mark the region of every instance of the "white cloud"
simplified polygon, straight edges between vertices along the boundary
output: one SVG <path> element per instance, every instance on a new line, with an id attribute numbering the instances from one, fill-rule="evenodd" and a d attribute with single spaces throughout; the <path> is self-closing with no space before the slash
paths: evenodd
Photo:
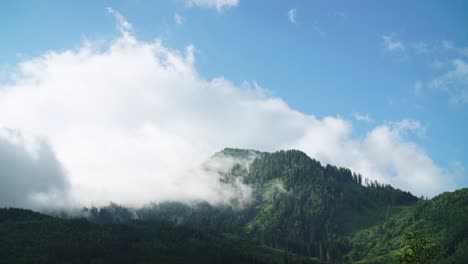
<path id="1" fill-rule="evenodd" d="M 223 10 L 223 9 L 235 7 L 239 5 L 240 0 L 187 0 L 187 3 L 191 6 L 196 6 L 206 8 L 216 8 L 219 12 Z"/>
<path id="2" fill-rule="evenodd" d="M 372 118 L 367 114 L 354 113 L 354 115 L 353 115 L 356 120 L 359 121 L 372 122 Z"/>
<path id="3" fill-rule="evenodd" d="M 383 43 L 385 48 L 389 51 L 393 51 L 391 52 L 398 51 L 403 51 L 405 50 L 405 46 L 402 41 L 396 39 L 396 38 L 395 34 L 389 34 L 391 35 L 386 35 L 382 36 Z"/>
<path id="4" fill-rule="evenodd" d="M 468 57 L 468 47 L 458 46 L 453 42 L 448 40 L 443 40 L 437 45 L 430 45 L 423 41 L 413 42 L 408 44 L 408 52 L 414 52 L 423 55 L 427 58 L 434 57 L 428 65 L 432 70 L 437 70 L 439 73 L 445 69 L 445 73 L 436 75 L 429 81 L 416 81 L 414 87 L 414 93 L 419 94 L 428 88 L 446 92 L 449 96 L 451 104 L 455 105 L 468 103 L 468 64 L 465 57 Z M 397 39 L 395 33 L 382 36 L 384 45 L 387 50 L 392 52 L 397 51 L 403 52 L 407 49 L 403 42 Z M 440 61 L 439 57 L 452 58 L 452 59 Z"/>
<path id="5" fill-rule="evenodd" d="M 177 13 L 175 13 L 174 16 L 174 20 L 177 25 L 182 25 L 186 22 L 185 21 L 184 17 Z"/>
<path id="6" fill-rule="evenodd" d="M 123 32 L 127 32 L 132 30 L 132 25 L 119 13 L 112 8 L 111 7 L 107 7 L 106 10 L 117 19 L 118 23 L 117 23 L 119 31 Z"/>
<path id="7" fill-rule="evenodd" d="M 223 78 L 207 80 L 200 76 L 194 64 L 193 45 L 184 52 L 168 48 L 159 41 L 149 42 L 138 40 L 128 30 L 113 41 L 105 48 L 88 43 L 75 50 L 51 51 L 19 64 L 10 81 L 0 85 L 0 126 L 11 128 L 46 139 L 66 172 L 70 186 L 68 192 L 72 199 L 82 204 L 102 204 L 112 201 L 128 205 L 140 205 L 148 201 L 204 199 L 220 203 L 233 194 L 219 186 L 216 176 L 196 169 L 215 152 L 229 146 L 270 151 L 296 147 L 321 161 L 351 168 L 367 177 L 408 189 L 418 194 L 432 195 L 453 187 L 447 179 L 451 177 L 435 164 L 422 148 L 407 139 L 402 130 L 408 131 L 411 126 L 387 124 L 372 128 L 362 140 L 352 135 L 352 122 L 336 117 L 320 118 L 291 109 L 282 99 L 268 96 L 256 83 L 252 84 L 253 89 L 238 86 Z M 125 19 L 120 20 L 120 29 L 126 30 Z M 2 178 L 1 186 L 11 178 Z"/>
<path id="8" fill-rule="evenodd" d="M 290 22 L 294 24 L 296 24 L 296 20 L 297 10 L 295 9 L 290 9 L 287 14 Z"/>
<path id="9" fill-rule="evenodd" d="M 450 103 L 454 105 L 468 103 L 468 64 L 464 56 L 468 57 L 468 48 L 457 46 L 452 42 L 447 40 L 443 40 L 436 50 L 436 54 L 452 57 L 453 59 L 444 62 L 436 58 L 428 65 L 433 69 L 440 71 L 445 70 L 445 73 L 437 75 L 429 81 L 423 84 L 422 82 L 417 82 L 417 91 L 421 91 L 422 86 L 445 92 L 449 95 Z"/>
<path id="10" fill-rule="evenodd" d="M 351 168 L 367 177 L 399 187 L 417 194 L 434 195 L 441 189 L 453 188 L 452 175 L 435 165 L 428 155 L 416 144 L 407 140 L 405 134 L 412 130 L 418 130 L 417 125 L 409 121 L 378 126 L 369 131 L 363 139 L 351 138 L 352 126 L 350 122 L 336 118 L 326 118 L 321 120 L 319 125 L 311 126 L 311 130 L 296 142 L 295 146 L 304 150 L 310 155 L 317 158 L 323 162 L 328 162 Z"/>
<path id="11" fill-rule="evenodd" d="M 23 135 L 17 131 L 3 128 L 0 127 L 0 166 L 1 170 L 0 177 L 0 207 L 12 206 L 19 207 L 25 207 L 39 209 L 44 206 L 57 208 L 70 205 L 70 201 L 67 193 L 69 186 L 64 172 L 60 164 L 57 160 L 51 148 L 44 140 L 40 140 Z"/>
<path id="12" fill-rule="evenodd" d="M 322 36 L 326 35 L 325 34 L 325 32 L 319 27 L 317 22 L 315 22 L 311 24 L 312 29 L 318 33 Z"/>
<path id="13" fill-rule="evenodd" d="M 428 85 L 431 88 L 440 90 L 445 92 L 449 94 L 451 104 L 463 104 L 468 103 L 468 63 L 461 59 L 456 59 L 452 61 L 450 70 L 444 74 L 433 79 Z"/>
<path id="14" fill-rule="evenodd" d="M 399 134 L 402 134 L 410 132 L 415 134 L 419 136 L 420 137 L 425 137 L 426 133 L 426 127 L 422 126 L 420 122 L 415 120 L 404 119 L 396 122 L 389 122 L 388 125 L 395 131 Z"/>

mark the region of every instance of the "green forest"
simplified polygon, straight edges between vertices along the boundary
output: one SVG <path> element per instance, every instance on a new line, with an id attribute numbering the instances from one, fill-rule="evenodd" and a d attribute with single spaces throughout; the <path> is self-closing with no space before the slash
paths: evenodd
<path id="1" fill-rule="evenodd" d="M 55 212 L 44 214 L 24 209 L 12 208 L 0 208 L 0 263 L 280 263 L 465 263 L 468 258 L 468 188 L 441 194 L 431 199 L 416 197 L 410 193 L 369 179 L 348 169 L 322 164 L 300 151 L 293 150 L 268 153 L 251 150 L 225 149 L 211 158 L 229 158 L 239 161 L 227 172 L 219 172 L 219 180 L 235 189 L 239 180 L 253 189 L 252 199 L 247 203 L 233 199 L 230 205 L 214 205 L 202 201 L 190 204 L 173 201 L 150 204 L 141 208 L 127 208 L 113 203 L 104 207 L 83 208 L 79 213 Z M 253 158 L 253 163 L 242 162 Z"/>

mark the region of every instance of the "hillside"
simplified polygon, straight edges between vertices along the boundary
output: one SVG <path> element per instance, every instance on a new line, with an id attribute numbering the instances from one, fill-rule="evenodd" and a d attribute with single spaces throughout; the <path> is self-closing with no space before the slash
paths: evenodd
<path id="1" fill-rule="evenodd" d="M 468 189 L 442 194 L 430 200 L 419 199 L 407 192 L 365 178 L 346 169 L 328 165 L 324 166 L 302 152 L 293 150 L 268 153 L 251 150 L 226 149 L 214 155 L 205 165 L 207 170 L 217 170 L 220 182 L 235 189 L 241 186 L 251 188 L 253 196 L 246 200 L 235 199 L 225 205 L 213 205 L 203 201 L 190 204 L 167 202 L 152 204 L 136 209 L 127 208 L 114 204 L 101 208 L 84 208 L 82 212 L 87 219 L 59 219 L 23 210 L 3 209 L 0 214 L 0 237 L 3 255 L 8 255 L 13 260 L 20 260 L 25 251 L 29 258 L 38 258 L 46 262 L 68 259 L 83 262 L 81 255 L 97 263 L 113 261 L 145 263 L 151 261 L 161 261 L 168 263 L 311 263 L 320 261 L 327 263 L 398 263 L 398 257 L 405 244 L 404 236 L 412 229 L 423 231 L 431 243 L 430 247 L 438 252 L 439 263 L 462 263 L 468 256 Z M 227 160 L 230 168 L 221 170 L 215 165 Z M 60 248 L 60 254 L 50 252 L 51 248 Z M 25 244 L 27 251 L 22 250 Z"/>
<path id="2" fill-rule="evenodd" d="M 286 263 L 320 263 L 315 260 L 297 256 L 290 253 L 269 248 L 247 240 L 230 235 L 197 230 L 160 221 L 132 221 L 122 224 L 113 223 L 101 224 L 92 223 L 84 219 L 63 219 L 42 215 L 28 210 L 0 208 L 0 263 L 168 263 Z"/>
<path id="3" fill-rule="evenodd" d="M 468 189 L 456 190 L 458 191 L 444 193 L 430 200 L 420 200 L 415 207 L 396 214 L 386 221 L 373 227 L 356 232 L 351 238 L 351 250 L 346 257 L 350 260 L 362 260 L 361 263 L 398 263 L 398 256 L 404 245 L 403 237 L 405 233 L 412 229 L 418 230 L 422 230 L 427 236 L 432 248 L 436 250 L 440 256 L 439 263 L 465 263 L 468 256 Z"/>
<path id="4" fill-rule="evenodd" d="M 253 188 L 253 198 L 247 206 L 239 208 L 235 206 L 213 206 L 204 202 L 193 205 L 171 202 L 156 204 L 131 212 L 115 204 L 92 212 L 90 217 L 93 221 L 102 222 L 122 221 L 136 215 L 138 219 L 169 221 L 199 229 L 230 233 L 256 240 L 265 245 L 275 248 L 287 250 L 305 256 L 314 257 L 327 261 L 339 261 L 351 248 L 347 235 L 382 222 L 394 214 L 414 205 L 418 199 L 409 193 L 376 182 L 372 182 L 344 168 L 339 168 L 329 165 L 323 166 L 300 151 L 282 151 L 274 153 L 263 153 L 251 150 L 226 149 L 212 156 L 212 160 L 227 159 L 235 161 L 229 170 L 220 172 L 220 180 L 227 185 L 239 181 Z"/>

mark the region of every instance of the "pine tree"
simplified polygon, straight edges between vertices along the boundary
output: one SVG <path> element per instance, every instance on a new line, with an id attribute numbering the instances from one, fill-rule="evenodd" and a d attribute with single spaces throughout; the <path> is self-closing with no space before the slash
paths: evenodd
<path id="1" fill-rule="evenodd" d="M 416 230 L 412 227 L 405 235 L 405 241 L 406 245 L 401 251 L 400 259 L 400 263 L 409 264 L 429 264 L 434 262 L 438 255 L 437 251 L 433 248 L 431 246 L 426 234 L 423 230 Z"/>

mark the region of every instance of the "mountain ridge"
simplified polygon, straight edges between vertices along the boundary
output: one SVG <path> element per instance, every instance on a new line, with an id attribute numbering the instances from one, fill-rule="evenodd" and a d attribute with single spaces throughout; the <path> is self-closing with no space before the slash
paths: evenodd
<path id="1" fill-rule="evenodd" d="M 411 193 L 396 189 L 391 186 L 368 180 L 346 168 L 341 168 L 330 165 L 325 166 L 298 150 L 279 151 L 272 153 L 230 148 L 226 148 L 212 156 L 205 166 L 219 173 L 220 183 L 237 189 L 241 183 L 252 190 L 250 202 L 215 205 L 202 201 L 191 204 L 176 202 L 163 202 L 134 209 L 113 204 L 100 208 L 84 208 L 82 213 L 89 221 L 102 225 L 125 225 L 136 221 L 145 223 L 142 228 L 151 228 L 151 223 L 164 222 L 176 227 L 181 227 L 205 234 L 226 235 L 251 241 L 256 245 L 262 246 L 272 249 L 265 255 L 275 255 L 276 250 L 290 254 L 288 258 L 296 258 L 299 262 L 304 261 L 331 263 L 398 263 L 399 250 L 404 247 L 404 234 L 413 228 L 427 232 L 430 239 L 437 242 L 442 250 L 441 257 L 450 260 L 440 263 L 456 263 L 468 255 L 468 241 L 464 233 L 468 234 L 468 189 L 439 195 L 429 200 L 415 197 Z M 247 259 L 254 258 L 255 253 L 249 253 Z M 217 165 L 227 159 L 223 166 Z M 225 238 L 209 237 L 215 240 Z M 444 216 L 437 216 L 441 212 Z"/>

